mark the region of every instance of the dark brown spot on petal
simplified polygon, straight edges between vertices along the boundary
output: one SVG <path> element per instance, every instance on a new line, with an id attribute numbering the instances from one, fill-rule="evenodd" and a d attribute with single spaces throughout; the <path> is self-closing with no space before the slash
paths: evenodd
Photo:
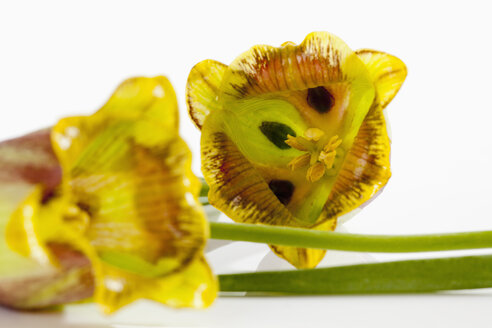
<path id="1" fill-rule="evenodd" d="M 260 131 L 277 147 L 281 149 L 287 149 L 292 148 L 284 142 L 287 140 L 287 136 L 290 135 L 295 137 L 296 135 L 295 131 L 287 125 L 277 122 L 270 122 L 264 121 L 259 127 Z"/>
<path id="2" fill-rule="evenodd" d="M 308 89 L 307 101 L 309 105 L 319 113 L 326 113 L 333 107 L 335 100 L 331 93 L 323 87 L 319 87 L 313 88 Z"/>
<path id="3" fill-rule="evenodd" d="M 269 187 L 271 190 L 282 204 L 287 205 L 290 201 L 295 188 L 293 184 L 290 181 L 286 180 L 271 180 L 269 183 Z"/>
<path id="4" fill-rule="evenodd" d="M 93 216 L 94 214 L 94 210 L 89 204 L 82 202 L 78 202 L 76 205 L 78 206 L 80 210 L 87 213 L 89 216 Z"/>

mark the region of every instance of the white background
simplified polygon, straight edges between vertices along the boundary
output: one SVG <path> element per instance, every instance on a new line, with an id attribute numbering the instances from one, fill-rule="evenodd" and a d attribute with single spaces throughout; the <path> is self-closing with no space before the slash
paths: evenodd
<path id="1" fill-rule="evenodd" d="M 492 218 L 490 214 L 492 151 L 491 103 L 492 87 L 491 9 L 486 1 L 399 2 L 393 1 L 243 1 L 239 2 L 195 1 L 79 1 L 2 1 L 0 5 L 0 139 L 5 139 L 54 124 L 60 117 L 77 114 L 88 114 L 99 108 L 122 80 L 134 76 L 166 75 L 175 86 L 181 110 L 181 132 L 195 155 L 194 170 L 199 173 L 199 133 L 188 118 L 184 98 L 187 75 L 193 65 L 204 59 L 215 59 L 227 64 L 252 45 L 264 43 L 277 46 L 288 40 L 298 43 L 311 31 L 324 30 L 339 35 L 352 49 L 371 48 L 395 54 L 407 64 L 409 75 L 400 92 L 387 109 L 392 132 L 392 178 L 383 193 L 345 226 L 350 232 L 400 234 L 462 231 L 492 229 Z M 416 296 L 290 298 L 286 299 L 222 298 L 209 311 L 201 312 L 164 310 L 151 304 L 139 304 L 114 318 L 110 322 L 135 324 L 166 325 L 234 326 L 239 319 L 244 325 L 295 326 L 305 323 L 339 327 L 374 326 L 427 326 L 456 325 L 487 326 L 492 296 L 491 291 L 479 294 Z M 105 319 L 93 314 L 96 310 L 89 306 L 70 309 L 64 314 L 27 316 L 0 310 L 0 327 L 32 327 L 32 320 L 47 327 L 62 327 L 66 319 L 74 328 L 78 320 L 93 320 L 105 328 Z M 374 255 L 377 260 L 431 256 L 436 254 L 408 254 L 404 255 Z M 453 255 L 486 252 L 449 252 Z"/>

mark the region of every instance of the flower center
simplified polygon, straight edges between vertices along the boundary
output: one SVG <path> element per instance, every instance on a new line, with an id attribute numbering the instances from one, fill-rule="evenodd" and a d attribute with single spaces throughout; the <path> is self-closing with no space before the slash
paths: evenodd
<path id="1" fill-rule="evenodd" d="M 333 168 L 334 163 L 337 152 L 336 150 L 343 141 L 336 135 L 329 137 L 321 130 L 317 128 L 309 128 L 304 132 L 304 136 L 299 136 L 295 137 L 291 135 L 287 136 L 286 144 L 305 153 L 295 158 L 287 164 L 293 170 L 309 166 L 306 176 L 307 180 L 311 182 L 315 182 L 322 178 L 326 171 Z"/>

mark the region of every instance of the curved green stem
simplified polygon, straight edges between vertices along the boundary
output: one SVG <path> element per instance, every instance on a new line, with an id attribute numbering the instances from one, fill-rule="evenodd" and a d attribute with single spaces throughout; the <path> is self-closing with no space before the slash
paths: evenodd
<path id="1" fill-rule="evenodd" d="M 369 235 L 333 232 L 328 232 L 297 228 L 269 226 L 264 225 L 219 223 L 210 222 L 211 238 L 218 239 L 241 241 L 308 248 L 326 249 L 348 251 L 379 252 L 391 253 L 410 252 L 421 252 L 468 249 L 492 248 L 492 231 L 469 232 L 457 233 L 395 236 L 385 235 Z"/>
<path id="2" fill-rule="evenodd" d="M 218 239 L 253 242 L 296 247 L 326 249 L 348 251 L 379 252 L 392 253 L 442 251 L 468 249 L 492 248 L 492 231 L 485 231 L 441 234 L 413 235 L 392 236 L 388 235 L 369 235 L 319 231 L 306 229 L 246 224 L 231 224 L 210 222 L 211 238 Z M 202 187 L 200 195 L 202 204 L 208 204 L 207 196 L 209 188 L 205 181 L 201 179 Z"/>
<path id="3" fill-rule="evenodd" d="M 346 266 L 329 268 L 286 271 L 219 275 L 220 291 L 301 294 L 365 294 L 388 293 L 413 293 L 463 289 L 486 288 L 492 287 L 492 255 L 482 256 L 456 257 L 420 260 L 415 260 Z"/>

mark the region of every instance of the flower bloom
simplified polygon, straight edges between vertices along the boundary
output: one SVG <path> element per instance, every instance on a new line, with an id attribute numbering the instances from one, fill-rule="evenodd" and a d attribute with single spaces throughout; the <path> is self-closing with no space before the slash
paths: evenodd
<path id="1" fill-rule="evenodd" d="M 0 164 L 6 168 L 5 158 L 10 159 L 9 169 L 19 175 L 10 179 L 13 186 L 18 189 L 17 204 L 1 214 L 1 220 L 9 223 L 4 227 L 7 243 L 11 249 L 28 258 L 31 266 L 38 265 L 33 278 L 0 280 L 0 302 L 13 307 L 34 308 L 74 301 L 92 295 L 107 314 L 139 298 L 147 298 L 172 306 L 206 307 L 214 300 L 217 290 L 216 281 L 203 257 L 203 250 L 208 234 L 208 227 L 202 209 L 197 200 L 200 184 L 191 171 L 191 155 L 187 146 L 178 134 L 178 111 L 174 89 L 165 77 L 130 79 L 122 83 L 104 106 L 94 115 L 64 118 L 48 132 L 43 132 L 42 142 L 32 137 L 33 142 L 6 150 L 0 146 Z M 6 294 L 12 284 L 22 282 L 35 293 L 12 299 Z M 33 280 L 37 287 L 31 288 L 29 279 Z M 2 204 L 13 203 L 2 198 Z M 48 274 L 36 274 L 46 269 Z M 3 245 L 2 253 L 8 252 Z"/>
<path id="2" fill-rule="evenodd" d="M 238 222 L 300 227 L 327 231 L 334 230 L 338 217 L 355 209 L 373 197 L 387 182 L 391 174 L 389 161 L 390 145 L 383 110 L 395 95 L 406 77 L 406 67 L 398 58 L 382 52 L 367 50 L 352 51 L 342 40 L 328 33 L 316 32 L 308 35 L 300 45 L 288 41 L 280 47 L 261 45 L 253 47 L 238 57 L 228 66 L 213 60 L 205 60 L 196 65 L 190 73 L 187 86 L 187 103 L 191 117 L 201 130 L 202 168 L 205 179 L 210 186 L 209 202 Z M 274 252 L 299 268 L 316 267 L 326 251 L 270 245 Z"/>

